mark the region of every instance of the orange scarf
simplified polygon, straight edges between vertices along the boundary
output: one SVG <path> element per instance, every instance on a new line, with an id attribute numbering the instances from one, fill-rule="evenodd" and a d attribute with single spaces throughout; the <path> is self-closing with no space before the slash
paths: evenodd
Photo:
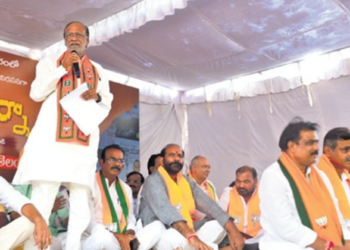
<path id="1" fill-rule="evenodd" d="M 195 213 L 196 209 L 190 185 L 184 176 L 180 173 L 177 174 L 177 183 L 171 178 L 165 169 L 162 166 L 158 168 L 158 171 L 164 180 L 167 187 L 168 194 L 171 205 L 176 209 L 187 222 L 188 226 L 193 229 L 193 222 L 191 216 Z"/>
<path id="2" fill-rule="evenodd" d="M 130 202 L 124 188 L 124 184 L 119 178 L 116 180 L 120 184 L 116 183 L 116 187 L 119 198 L 122 208 L 123 212 L 118 213 L 118 208 L 114 208 L 113 204 L 110 198 L 110 194 L 106 192 L 109 192 L 108 188 L 104 187 L 104 185 L 101 180 L 101 171 L 97 171 L 95 176 L 100 190 L 102 202 L 103 214 L 103 223 L 106 227 L 114 224 L 117 225 L 112 231 L 116 233 L 122 233 L 126 231 L 127 223 L 127 216 L 124 215 L 128 213 L 130 205 Z M 124 197 L 120 197 L 118 190 L 118 185 L 122 191 Z M 113 217 L 117 217 L 116 214 L 122 214 L 121 218 L 117 218 L 117 222 Z M 123 205 L 123 198 L 125 198 L 126 203 L 127 204 Z M 102 174 L 103 180 L 105 178 Z"/>
<path id="3" fill-rule="evenodd" d="M 204 182 L 200 188 L 203 189 L 202 186 L 206 189 L 204 190 L 202 191 L 205 191 L 207 193 L 212 200 L 216 201 L 216 196 L 214 187 L 206 180 Z M 193 178 L 193 177 L 191 173 L 189 172 L 188 176 L 195 182 L 197 181 Z"/>
<path id="4" fill-rule="evenodd" d="M 338 175 L 335 169 L 335 168 L 326 155 L 323 154 L 321 157 L 317 167 L 325 173 L 329 179 L 333 187 L 333 189 L 338 200 L 339 204 L 340 210 L 344 218 L 348 225 L 350 218 L 350 207 L 348 199 L 341 180 Z M 343 172 L 348 175 L 348 171 L 344 169 Z"/>
<path id="5" fill-rule="evenodd" d="M 310 181 L 309 183 L 305 176 L 298 167 L 287 154 L 283 152 L 279 159 L 293 180 L 300 194 L 302 202 L 307 214 L 311 228 L 315 231 L 320 238 L 334 242 L 335 245 L 342 245 L 342 230 L 333 200 L 322 178 L 318 173 L 314 166 L 310 166 L 311 172 L 309 176 Z M 305 221 L 302 217 L 303 215 L 300 209 L 298 210 L 300 218 Z M 293 190 L 293 194 L 295 198 L 297 197 Z"/>
<path id="6" fill-rule="evenodd" d="M 89 140 L 90 136 L 86 136 L 83 132 L 81 132 L 73 120 L 69 116 L 66 112 L 62 107 L 59 102 L 62 98 L 77 88 L 77 78 L 73 67 L 71 67 L 68 72 L 59 80 L 57 90 L 57 120 L 56 141 L 61 142 L 72 143 L 76 143 L 80 145 L 89 146 Z M 80 64 L 81 79 L 81 83 L 87 83 L 89 88 L 93 88 L 97 89 L 99 77 L 98 73 L 96 69 L 90 61 L 86 54 Z M 61 66 L 63 60 L 69 53 L 67 50 L 57 61 L 57 67 Z"/>
<path id="7" fill-rule="evenodd" d="M 230 192 L 230 197 L 228 210 L 228 214 L 235 219 L 235 223 L 239 231 L 243 232 L 253 237 L 257 235 L 261 229 L 260 220 L 260 214 L 261 214 L 259 206 L 260 202 L 258 194 L 258 185 L 254 192 L 246 205 L 248 210 L 247 217 L 248 220 L 246 229 L 244 228 L 245 220 L 245 211 L 243 202 L 241 197 L 237 191 L 236 187 L 233 187 Z"/>

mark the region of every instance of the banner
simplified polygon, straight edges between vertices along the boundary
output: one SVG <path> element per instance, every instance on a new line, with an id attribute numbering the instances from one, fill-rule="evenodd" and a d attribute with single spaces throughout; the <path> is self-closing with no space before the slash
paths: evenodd
<path id="1" fill-rule="evenodd" d="M 19 153 L 24 146 L 31 131 L 34 125 L 42 103 L 34 102 L 30 97 L 30 88 L 31 84 L 35 78 L 35 70 L 37 61 L 6 53 L 0 51 L 0 175 L 11 182 L 17 169 Z M 106 130 L 116 118 L 125 112 L 131 110 L 138 103 L 139 97 L 138 89 L 115 83 L 110 82 L 110 90 L 114 97 L 111 110 L 109 115 L 100 125 L 100 133 Z"/>
<path id="2" fill-rule="evenodd" d="M 10 54 L 4 52 L 0 52 L 0 175 L 8 180 L 12 180 L 14 173 L 17 168 L 19 151 L 24 147 L 31 130 L 34 125 L 41 106 L 41 103 L 34 102 L 29 96 L 30 86 L 35 77 L 35 69 L 37 61 Z"/>

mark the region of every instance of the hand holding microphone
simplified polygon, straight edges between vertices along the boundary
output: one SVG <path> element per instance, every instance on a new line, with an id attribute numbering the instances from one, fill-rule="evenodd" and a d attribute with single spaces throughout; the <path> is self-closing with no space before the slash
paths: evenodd
<path id="1" fill-rule="evenodd" d="M 71 68 L 73 64 L 74 66 L 76 71 L 78 70 L 79 72 L 79 63 L 80 59 L 76 51 L 73 50 L 69 55 L 64 58 L 62 62 L 62 66 L 67 70 L 65 71 L 69 71 L 70 67 Z"/>

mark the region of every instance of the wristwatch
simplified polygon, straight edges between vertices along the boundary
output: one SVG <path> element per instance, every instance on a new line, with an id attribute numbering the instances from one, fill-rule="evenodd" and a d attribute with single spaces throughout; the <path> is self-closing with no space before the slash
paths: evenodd
<path id="1" fill-rule="evenodd" d="M 96 103 L 98 103 L 102 101 L 102 100 L 101 96 L 97 93 L 98 99 L 97 98 Z"/>

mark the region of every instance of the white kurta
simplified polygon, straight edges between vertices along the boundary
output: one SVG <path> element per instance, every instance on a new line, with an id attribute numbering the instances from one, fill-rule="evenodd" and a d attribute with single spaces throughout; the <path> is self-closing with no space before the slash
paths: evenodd
<path id="1" fill-rule="evenodd" d="M 101 192 L 98 184 L 96 181 L 94 185 L 94 189 L 95 195 L 93 205 L 93 213 L 91 221 L 89 226 L 87 230 L 88 233 L 91 233 L 96 226 L 101 227 L 105 227 L 103 224 L 103 210 Z M 121 182 L 126 193 L 126 195 L 129 200 L 129 208 L 127 222 L 127 230 L 135 230 L 136 226 L 136 220 L 135 216 L 133 212 L 133 201 L 132 190 L 128 185 L 123 182 Z M 122 218 L 122 209 L 120 203 L 119 197 L 116 190 L 115 186 L 116 182 L 114 181 L 108 188 L 110 196 L 112 200 L 115 209 L 117 213 L 118 218 Z M 106 183 L 108 183 L 108 181 L 105 177 Z"/>
<path id="2" fill-rule="evenodd" d="M 288 181 L 282 172 L 278 163 L 276 162 L 264 170 L 260 183 L 259 192 L 261 215 L 261 223 L 264 233 L 259 242 L 259 248 L 262 250 L 281 249 L 286 250 L 296 250 L 313 249 L 306 247 L 315 241 L 317 236 L 316 232 L 303 225 L 298 214 L 291 188 Z M 325 173 L 316 168 L 318 171 L 329 191 L 333 199 L 343 231 L 344 240 L 350 240 L 350 233 L 340 212 L 338 202 L 335 196 L 331 183 Z M 310 172 L 310 169 L 307 170 L 307 176 Z"/>
<path id="3" fill-rule="evenodd" d="M 44 181 L 76 183 L 93 187 L 97 158 L 97 153 L 99 141 L 99 129 L 97 128 L 90 136 L 90 141 L 89 146 L 84 146 L 70 143 L 56 142 L 57 114 L 57 83 L 62 76 L 67 73 L 63 66 L 57 67 L 57 60 L 60 56 L 53 56 L 42 59 L 36 67 L 36 77 L 31 86 L 30 97 L 37 102 L 44 101 L 37 119 L 25 146 L 23 155 L 20 161 L 18 169 L 13 181 L 14 184 L 27 184 L 31 181 L 46 180 Z M 92 62 L 98 71 L 101 80 L 98 83 L 97 91 L 103 100 L 98 104 L 105 109 L 110 110 L 113 97 L 109 90 L 109 82 L 104 73 L 103 69 L 99 64 Z M 87 110 L 82 110 L 82 112 L 90 112 Z"/>
<path id="4" fill-rule="evenodd" d="M 341 175 L 341 179 L 343 187 L 345 191 L 349 204 L 350 206 L 350 181 L 346 174 L 342 173 Z"/>

